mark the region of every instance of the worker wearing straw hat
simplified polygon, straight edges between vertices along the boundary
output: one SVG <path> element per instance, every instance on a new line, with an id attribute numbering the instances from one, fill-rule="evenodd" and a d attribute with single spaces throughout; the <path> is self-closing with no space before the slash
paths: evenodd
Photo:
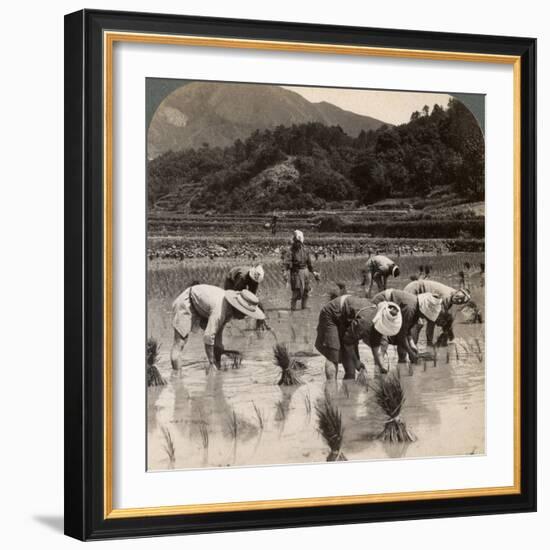
<path id="1" fill-rule="evenodd" d="M 318 281 L 320 276 L 313 268 L 309 251 L 304 244 L 304 236 L 303 232 L 299 230 L 295 230 L 293 236 L 291 247 L 283 265 L 284 277 L 287 279 L 286 271 L 290 273 L 290 281 L 292 293 L 291 302 L 291 310 L 296 310 L 297 302 L 301 300 L 301 308 L 306 309 L 309 296 L 311 291 L 310 274 Z"/>
<path id="2" fill-rule="evenodd" d="M 383 338 L 396 335 L 401 328 L 402 320 L 400 309 L 398 305 L 390 302 L 386 302 L 376 305 L 369 300 L 348 295 L 344 295 L 336 298 L 325 305 L 320 312 L 315 347 L 325 358 L 325 373 L 328 380 L 336 380 L 339 363 L 342 363 L 345 371 L 344 379 L 355 379 L 355 373 L 363 368 L 359 355 L 358 344 L 361 340 L 371 348 L 375 363 L 382 373 L 387 372 L 382 362 L 382 355 L 380 351 Z"/>
<path id="3" fill-rule="evenodd" d="M 226 290 L 211 285 L 199 284 L 186 289 L 177 297 L 173 304 L 173 318 L 174 340 L 171 352 L 171 358 L 172 368 L 178 369 L 183 366 L 183 351 L 189 337 L 190 333 L 200 328 L 204 330 L 204 345 L 209 364 L 207 372 L 212 368 L 218 371 L 221 363 L 221 357 L 224 351 L 222 338 L 224 326 L 232 319 L 242 319 L 247 316 L 259 320 L 265 319 L 265 315 L 258 306 L 259 300 L 254 294 L 247 290 L 240 291 Z"/>
<path id="4" fill-rule="evenodd" d="M 381 255 L 369 256 L 369 257 L 362 271 L 363 277 L 361 285 L 363 286 L 367 286 L 366 293 L 367 298 L 371 297 L 373 282 L 375 282 L 378 288 L 378 291 L 386 290 L 387 280 L 389 276 L 397 277 L 401 274 L 399 268 L 395 262 L 386 256 Z"/>
<path id="5" fill-rule="evenodd" d="M 469 302 L 471 297 L 470 292 L 466 289 L 460 289 L 458 290 L 431 279 L 413 281 L 405 286 L 404 290 L 415 295 L 419 295 L 427 292 L 438 295 L 442 300 L 442 308 L 439 316 L 435 321 L 427 320 L 426 334 L 427 344 L 433 347 L 433 341 L 436 324 L 442 327 L 444 335 L 450 340 L 454 340 L 454 334 L 452 329 L 454 317 L 450 309 L 455 305 L 463 305 Z M 415 329 L 414 339 L 417 343 L 423 325 L 417 325 Z"/>
<path id="6" fill-rule="evenodd" d="M 388 289 L 379 293 L 373 297 L 372 301 L 376 304 L 383 302 L 392 302 L 397 304 L 401 310 L 402 318 L 402 325 L 398 334 L 387 338 L 386 342 L 397 346 L 399 362 L 406 362 L 407 355 L 412 363 L 416 363 L 418 359 L 418 351 L 412 332 L 421 318 L 433 322 L 439 317 L 442 307 L 442 299 L 437 295 L 430 293 L 425 293 L 416 295 L 400 290 L 392 289 Z"/>

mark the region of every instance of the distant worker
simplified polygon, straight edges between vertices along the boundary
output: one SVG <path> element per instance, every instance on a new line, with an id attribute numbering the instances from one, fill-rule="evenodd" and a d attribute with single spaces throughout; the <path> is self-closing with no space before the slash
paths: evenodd
<path id="1" fill-rule="evenodd" d="M 341 282 L 337 282 L 334 286 L 330 288 L 328 292 L 329 300 L 333 300 L 335 298 L 348 294 L 345 283 Z"/>
<path id="2" fill-rule="evenodd" d="M 177 370 L 183 366 L 183 354 L 184 348 L 188 341 L 190 333 L 200 328 L 204 330 L 204 347 L 209 364 L 207 371 L 220 369 L 222 355 L 224 350 L 222 336 L 225 325 L 232 319 L 242 319 L 248 316 L 257 320 L 265 320 L 265 315 L 258 306 L 259 302 L 257 297 L 252 292 L 245 290 L 239 292 L 232 290 L 224 290 L 215 286 L 203 284 L 199 284 L 186 289 L 176 298 L 172 305 L 173 315 L 174 340 L 170 356 L 172 368 Z"/>
<path id="3" fill-rule="evenodd" d="M 231 268 L 226 277 L 224 284 L 224 290 L 230 290 L 240 291 L 246 289 L 255 294 L 257 294 L 259 285 L 264 279 L 265 274 L 262 265 L 258 265 L 251 267 L 246 267 L 238 266 Z"/>
<path id="4" fill-rule="evenodd" d="M 274 213 L 272 217 L 271 228 L 272 234 L 275 235 L 277 231 L 277 228 L 278 216 Z"/>
<path id="5" fill-rule="evenodd" d="M 411 363 L 416 363 L 418 359 L 418 351 L 414 337 L 413 330 L 421 319 L 426 319 L 434 323 L 439 316 L 442 308 L 442 299 L 435 294 L 427 293 L 416 295 L 400 290 L 392 289 L 388 289 L 379 293 L 373 297 L 372 302 L 377 305 L 382 302 L 389 302 L 397 304 L 401 310 L 402 320 L 402 325 L 398 334 L 387 338 L 388 343 L 397 346 L 398 354 L 398 362 L 405 363 L 408 356 Z"/>
<path id="6" fill-rule="evenodd" d="M 453 288 L 433 280 L 427 279 L 410 282 L 405 286 L 404 291 L 417 295 L 427 292 L 438 295 L 442 300 L 442 310 L 436 322 L 428 320 L 426 330 L 427 345 L 433 346 L 433 339 L 436 324 L 442 327 L 444 333 L 449 340 L 454 340 L 454 334 L 452 329 L 454 319 L 451 311 L 452 305 L 463 305 L 470 301 L 470 292 L 466 289 L 461 289 L 457 290 Z M 417 343 L 422 326 L 418 325 L 414 339 Z"/>
<path id="7" fill-rule="evenodd" d="M 368 258 L 368 259 L 362 272 L 363 275 L 362 286 L 367 286 L 366 293 L 367 298 L 371 297 L 372 288 L 373 282 L 376 282 L 379 292 L 387 289 L 386 288 L 387 280 L 389 276 L 398 277 L 400 273 L 399 268 L 395 262 L 386 256 L 380 255 L 376 255 Z"/>
<path id="8" fill-rule="evenodd" d="M 371 348 L 376 366 L 382 374 L 387 372 L 382 361 L 381 347 L 384 337 L 394 336 L 399 333 L 402 323 L 400 308 L 394 303 L 386 302 L 376 305 L 369 300 L 348 295 L 344 295 L 329 302 L 320 310 L 315 347 L 325 358 L 325 372 L 327 380 L 336 380 L 339 362 L 343 364 L 344 370 L 344 379 L 355 379 L 355 373 L 363 368 L 359 355 L 358 344 L 361 340 Z"/>
<path id="9" fill-rule="evenodd" d="M 306 309 L 309 296 L 311 291 L 310 274 L 319 282 L 319 275 L 313 268 L 309 251 L 304 244 L 304 236 L 302 231 L 295 230 L 290 248 L 283 267 L 285 278 L 286 280 L 288 271 L 290 274 L 290 281 L 292 293 L 291 302 L 291 310 L 296 310 L 297 301 L 301 301 L 301 308 Z"/>
<path id="10" fill-rule="evenodd" d="M 231 269 L 228 273 L 225 280 L 224 285 L 224 290 L 233 290 L 237 291 L 248 290 L 257 296 L 258 292 L 259 284 L 263 281 L 265 276 L 263 267 L 259 264 L 252 267 L 242 267 L 238 266 Z M 263 319 L 256 322 L 256 329 L 261 330 L 268 330 L 267 320 Z M 264 307 L 260 301 L 257 306 L 264 312 Z"/>

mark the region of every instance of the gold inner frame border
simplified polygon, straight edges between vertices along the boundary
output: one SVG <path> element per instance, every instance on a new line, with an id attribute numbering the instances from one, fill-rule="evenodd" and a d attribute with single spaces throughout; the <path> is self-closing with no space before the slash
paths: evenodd
<path id="1" fill-rule="evenodd" d="M 103 376 L 104 404 L 104 519 L 151 517 L 205 513 L 360 504 L 520 494 L 521 490 L 521 425 L 520 421 L 521 339 L 521 283 L 520 279 L 521 227 L 521 64 L 520 56 L 443 51 L 421 50 L 326 44 L 176 35 L 103 31 L 103 94 L 104 152 L 103 181 L 104 201 L 104 353 Z M 113 458 L 112 435 L 113 407 L 112 376 L 113 372 L 112 351 L 112 320 L 113 264 L 112 260 L 113 170 L 113 47 L 117 42 L 266 50 L 275 51 L 453 61 L 506 64 L 513 65 L 514 169 L 514 350 L 514 417 L 513 421 L 514 441 L 514 484 L 509 486 L 355 495 L 233 502 L 115 509 L 113 505 Z"/>

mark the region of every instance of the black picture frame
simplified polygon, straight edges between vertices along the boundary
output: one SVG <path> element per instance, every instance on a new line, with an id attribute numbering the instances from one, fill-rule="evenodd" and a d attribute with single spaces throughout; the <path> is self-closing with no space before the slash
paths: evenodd
<path id="1" fill-rule="evenodd" d="M 536 511 L 536 204 L 536 39 L 528 38 L 458 34 L 182 16 L 157 14 L 84 10 L 65 16 L 65 534 L 83 540 L 305 526 Z M 521 206 L 520 277 L 521 374 L 519 382 L 521 435 L 520 447 L 521 469 L 520 475 L 521 489 L 517 494 L 337 505 L 156 516 L 105 518 L 104 453 L 104 304 L 103 113 L 103 34 L 105 30 L 131 32 L 315 43 L 431 51 L 507 55 L 520 57 L 521 75 L 520 186 Z"/>

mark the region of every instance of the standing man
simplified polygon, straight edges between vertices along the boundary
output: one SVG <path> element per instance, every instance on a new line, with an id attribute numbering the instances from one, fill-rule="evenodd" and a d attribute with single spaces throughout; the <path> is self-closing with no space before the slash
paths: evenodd
<path id="1" fill-rule="evenodd" d="M 273 235 L 276 235 L 277 230 L 277 226 L 278 218 L 277 214 L 274 212 L 272 218 L 271 226 L 271 230 Z"/>
<path id="2" fill-rule="evenodd" d="M 370 299 L 371 295 L 373 282 L 376 282 L 379 292 L 386 290 L 387 278 L 391 275 L 394 277 L 398 277 L 400 273 L 399 268 L 395 262 L 386 256 L 380 255 L 374 255 L 376 256 L 369 257 L 362 272 L 363 275 L 362 286 L 368 286 L 366 293 L 366 297 Z"/>
<path id="3" fill-rule="evenodd" d="M 291 246 L 283 267 L 284 275 L 288 281 L 286 272 L 290 272 L 290 281 L 292 293 L 291 302 L 291 310 L 295 311 L 298 300 L 301 300 L 301 309 L 306 309 L 309 296 L 311 290 L 310 277 L 310 273 L 319 282 L 319 275 L 313 268 L 309 251 L 304 244 L 304 236 L 302 231 L 296 230 L 295 229 Z"/>
<path id="4" fill-rule="evenodd" d="M 418 295 L 428 292 L 438 295 L 442 300 L 442 307 L 441 312 L 436 321 L 428 320 L 426 330 L 427 345 L 433 346 L 433 340 L 436 323 L 442 327 L 444 333 L 448 339 L 452 341 L 454 339 L 453 326 L 454 317 L 450 311 L 453 305 L 462 305 L 467 303 L 470 299 L 470 292 L 466 289 L 457 290 L 439 282 L 427 279 L 410 282 L 403 291 Z M 415 342 L 417 342 L 421 331 L 421 325 L 417 325 L 415 337 Z"/>
<path id="5" fill-rule="evenodd" d="M 170 356 L 173 369 L 177 370 L 183 366 L 183 352 L 191 332 L 200 328 L 204 330 L 204 345 L 209 364 L 207 372 L 212 369 L 219 370 L 224 349 L 222 338 L 224 326 L 232 319 L 242 319 L 247 316 L 259 320 L 265 319 L 265 315 L 258 307 L 259 302 L 257 297 L 247 289 L 240 292 L 232 290 L 226 290 L 210 285 L 200 284 L 185 289 L 172 304 L 173 316 L 174 340 Z"/>
<path id="6" fill-rule="evenodd" d="M 375 295 L 372 301 L 375 305 L 384 302 L 389 302 L 397 304 L 401 310 L 402 320 L 402 325 L 398 334 L 388 337 L 387 342 L 397 346 L 399 362 L 404 363 L 408 356 L 411 363 L 416 363 L 418 359 L 418 350 L 414 339 L 413 330 L 421 319 L 426 319 L 434 323 L 439 316 L 442 308 L 442 299 L 436 295 L 429 293 L 425 293 L 416 295 L 400 290 L 392 289 L 388 289 Z"/>

